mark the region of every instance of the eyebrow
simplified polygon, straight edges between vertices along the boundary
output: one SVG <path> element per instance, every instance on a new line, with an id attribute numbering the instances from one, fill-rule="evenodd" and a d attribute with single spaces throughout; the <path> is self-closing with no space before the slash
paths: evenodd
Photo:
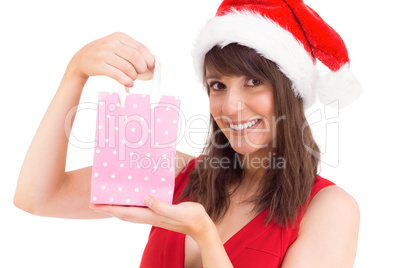
<path id="1" fill-rule="evenodd" d="M 207 80 L 210 79 L 218 79 L 218 80 L 222 78 L 222 76 L 215 75 L 213 74 L 209 74 L 211 75 L 207 75 L 205 79 Z"/>

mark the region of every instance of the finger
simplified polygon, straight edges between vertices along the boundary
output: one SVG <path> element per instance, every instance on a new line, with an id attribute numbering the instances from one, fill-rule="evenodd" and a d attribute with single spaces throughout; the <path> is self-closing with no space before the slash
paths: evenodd
<path id="1" fill-rule="evenodd" d="M 138 74 L 132 63 L 115 54 L 116 53 L 110 53 L 110 54 L 105 61 L 105 62 L 114 67 L 118 69 L 123 72 L 133 80 L 137 79 L 138 75 Z"/>
<path id="2" fill-rule="evenodd" d="M 155 197 L 147 196 L 144 199 L 144 203 L 152 210 L 156 213 L 164 217 L 171 218 L 172 218 L 172 216 L 177 214 L 177 210 L 175 205 L 170 205 Z"/>
<path id="3" fill-rule="evenodd" d="M 91 207 L 97 211 L 106 213 L 111 216 L 117 218 L 121 220 L 135 223 L 139 223 L 148 224 L 153 226 L 162 228 L 170 230 L 177 232 L 183 232 L 186 230 L 182 228 L 182 222 L 178 222 L 175 220 L 157 213 L 150 208 L 134 207 L 115 206 L 109 205 L 97 205 L 91 204 Z M 164 203 L 168 206 L 172 206 L 170 205 Z M 150 205 L 153 206 L 153 204 Z"/>
<path id="4" fill-rule="evenodd" d="M 121 43 L 130 47 L 134 48 L 140 52 L 143 56 L 149 70 L 154 71 L 155 63 L 155 59 L 154 55 L 150 52 L 148 48 L 138 41 L 123 33 L 120 37 Z"/>
<path id="5" fill-rule="evenodd" d="M 99 64 L 98 68 L 100 68 L 98 72 L 110 77 L 114 79 L 121 84 L 127 87 L 133 87 L 134 82 L 132 78 L 119 69 L 109 64 L 104 62 L 104 63 Z"/>
<path id="6" fill-rule="evenodd" d="M 129 221 L 135 223 L 141 223 L 152 224 L 152 221 L 154 212 L 148 208 L 140 207 L 112 206 L 114 205 L 93 205 L 94 204 L 90 205 L 92 206 L 94 210 L 104 212 L 112 216 L 120 219 L 125 221 Z"/>
<path id="7" fill-rule="evenodd" d="M 148 68 L 147 64 L 142 54 L 136 49 L 125 45 L 121 43 L 120 42 L 115 53 L 117 55 L 129 62 L 130 62 L 135 69 L 138 74 L 142 74 L 146 72 Z"/>
<path id="8" fill-rule="evenodd" d="M 153 78 L 153 74 L 148 68 L 146 72 L 142 74 L 138 74 L 138 78 L 137 79 L 144 81 L 152 80 Z"/>
<path id="9" fill-rule="evenodd" d="M 95 206 L 91 205 L 95 211 L 104 212 L 111 216 L 119 219 L 125 221 L 136 223 L 148 224 L 154 226 L 171 230 L 178 231 L 176 224 L 176 222 L 164 216 L 158 214 L 149 208 L 139 207 L 111 206 L 113 205 L 97 205 Z"/>

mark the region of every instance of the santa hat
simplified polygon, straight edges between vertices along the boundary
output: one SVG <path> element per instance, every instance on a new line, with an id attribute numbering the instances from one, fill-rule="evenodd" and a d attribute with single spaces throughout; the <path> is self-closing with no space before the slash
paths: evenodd
<path id="1" fill-rule="evenodd" d="M 215 17 L 211 18 L 201 31 L 196 41 L 193 56 L 197 75 L 202 81 L 205 56 L 210 49 L 217 45 L 222 48 L 231 43 L 237 43 L 254 49 L 261 55 L 277 64 L 282 72 L 292 81 L 292 87 L 296 96 L 302 97 L 304 102 L 304 109 L 308 108 L 315 103 L 317 97 L 324 105 L 339 100 L 339 106 L 344 107 L 359 97 L 362 93 L 361 85 L 349 69 L 350 64 L 347 49 L 342 39 L 316 12 L 299 0 L 261 0 L 257 1 L 245 0 L 224 0 L 218 9 Z M 320 76 L 316 64 L 316 58 L 331 70 L 327 75 Z"/>

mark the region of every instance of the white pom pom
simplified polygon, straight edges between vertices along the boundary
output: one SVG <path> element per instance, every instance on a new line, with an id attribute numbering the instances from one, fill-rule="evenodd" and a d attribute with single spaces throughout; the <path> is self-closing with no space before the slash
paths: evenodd
<path id="1" fill-rule="evenodd" d="M 353 73 L 349 70 L 349 64 L 346 64 L 337 71 L 329 73 L 321 77 L 318 81 L 316 85 L 316 91 L 318 95 L 319 101 L 324 104 L 328 104 L 335 101 L 339 101 L 339 108 L 345 107 L 357 99 L 362 95 L 363 91 L 361 85 Z"/>

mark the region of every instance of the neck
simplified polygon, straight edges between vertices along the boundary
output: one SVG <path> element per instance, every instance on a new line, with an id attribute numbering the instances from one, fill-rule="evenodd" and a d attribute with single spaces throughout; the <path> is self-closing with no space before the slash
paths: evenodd
<path id="1" fill-rule="evenodd" d="M 244 154 L 239 154 L 239 159 L 243 168 L 243 177 L 241 183 L 238 185 L 233 185 L 234 188 L 232 189 L 231 200 L 232 201 L 238 204 L 242 203 L 250 198 L 255 197 L 267 168 L 269 168 L 269 163 L 273 155 L 273 150 L 268 148 L 264 148 L 252 153 Z"/>
<path id="2" fill-rule="evenodd" d="M 264 148 L 252 153 L 249 153 L 240 155 L 240 159 L 243 166 L 244 174 L 244 178 L 248 180 L 259 181 L 264 174 L 267 168 L 269 168 L 269 164 L 271 161 L 273 156 L 273 152 L 272 148 Z"/>

